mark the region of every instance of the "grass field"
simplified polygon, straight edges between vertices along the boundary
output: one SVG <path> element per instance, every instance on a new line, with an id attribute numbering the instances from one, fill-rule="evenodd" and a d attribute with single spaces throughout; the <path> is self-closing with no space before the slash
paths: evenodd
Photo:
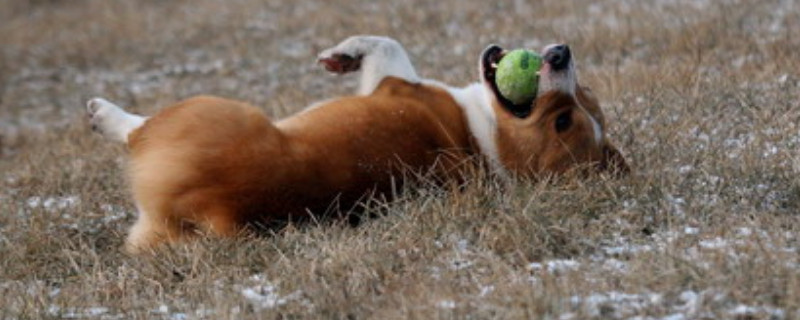
<path id="1" fill-rule="evenodd" d="M 251 319 L 309 318 L 384 319 L 800 319 L 800 178 L 800 4 L 793 0 L 671 0 L 417 1 L 372 1 L 184 0 L 178 1 L 0 0 L 0 319 L 76 318 Z M 382 215 L 355 227 L 335 221 L 288 226 L 272 236 L 242 239 L 207 239 L 136 258 L 120 251 L 124 235 L 136 216 L 123 176 L 125 149 L 90 133 L 83 107 L 86 100 L 99 95 L 146 115 L 177 100 L 201 93 L 240 99 L 261 106 L 272 118 L 284 117 L 315 101 L 353 92 L 356 78 L 330 76 L 314 63 L 316 53 L 353 34 L 386 34 L 405 44 L 421 75 L 461 86 L 478 79 L 477 56 L 487 44 L 538 49 L 551 42 L 569 42 L 577 58 L 580 81 L 592 88 L 604 106 L 612 137 L 634 169 L 631 176 L 617 180 L 594 178 L 580 181 L 518 182 L 504 189 L 487 179 L 476 179 L 459 192 L 428 187 L 407 189 L 396 202 L 370 202 L 367 211 Z"/>

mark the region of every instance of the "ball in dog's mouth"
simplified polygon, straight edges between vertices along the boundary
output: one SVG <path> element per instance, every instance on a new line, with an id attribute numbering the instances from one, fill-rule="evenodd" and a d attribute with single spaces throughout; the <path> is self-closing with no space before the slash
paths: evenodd
<path id="1" fill-rule="evenodd" d="M 489 84 L 496 99 L 503 107 L 515 116 L 519 118 L 525 118 L 532 112 L 533 102 L 535 101 L 535 97 L 527 101 L 515 104 L 503 96 L 497 86 L 496 77 L 498 65 L 500 61 L 508 52 L 508 51 L 496 45 L 490 45 L 484 52 L 481 58 L 482 74 L 484 81 Z"/>
<path id="2" fill-rule="evenodd" d="M 495 73 L 495 81 L 501 95 L 515 104 L 521 104 L 528 103 L 536 97 L 539 80 L 539 74 L 542 64 L 542 58 L 538 54 L 526 49 L 516 49 L 510 51 L 504 55 L 498 64 Z"/>

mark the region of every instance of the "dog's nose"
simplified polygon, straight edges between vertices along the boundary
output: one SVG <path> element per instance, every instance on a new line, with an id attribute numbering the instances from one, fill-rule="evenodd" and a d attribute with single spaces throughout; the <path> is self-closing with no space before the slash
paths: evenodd
<path id="1" fill-rule="evenodd" d="M 545 52 L 544 59 L 551 66 L 552 70 L 557 71 L 561 70 L 567 67 L 571 59 L 571 52 L 569 46 L 561 44 L 563 45 L 557 45 L 550 48 Z"/>

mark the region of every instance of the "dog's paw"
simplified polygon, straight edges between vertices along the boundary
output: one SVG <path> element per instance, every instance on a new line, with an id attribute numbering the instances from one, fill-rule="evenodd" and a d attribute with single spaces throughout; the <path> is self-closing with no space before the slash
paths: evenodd
<path id="1" fill-rule="evenodd" d="M 329 56 L 320 56 L 318 59 L 318 63 L 322 65 L 327 71 L 338 74 L 343 74 L 357 71 L 361 68 L 361 64 L 362 56 L 352 56 L 344 54 L 333 54 Z"/>
<path id="2" fill-rule="evenodd" d="M 318 62 L 324 66 L 329 72 L 341 74 L 360 70 L 362 61 L 365 56 L 370 54 L 387 41 L 381 37 L 369 36 L 353 36 L 346 39 L 335 46 L 321 52 L 318 56 Z"/>
<path id="3" fill-rule="evenodd" d="M 363 58 L 363 54 L 358 47 L 353 41 L 345 41 L 335 47 L 324 50 L 318 56 L 318 63 L 322 65 L 327 71 L 338 74 L 348 73 L 358 71 L 361 67 L 361 62 Z"/>
<path id="4" fill-rule="evenodd" d="M 86 109 L 92 131 L 94 131 L 102 134 L 107 131 L 109 124 L 109 119 L 113 111 L 116 106 L 104 99 L 100 98 L 93 98 L 87 102 Z"/>
<path id="5" fill-rule="evenodd" d="M 134 117 L 129 116 L 122 108 L 102 98 L 93 98 L 87 102 L 86 109 L 90 124 L 92 130 L 99 133 L 108 138 L 121 141 L 125 141 L 128 133 L 134 127 L 141 123 Z"/>

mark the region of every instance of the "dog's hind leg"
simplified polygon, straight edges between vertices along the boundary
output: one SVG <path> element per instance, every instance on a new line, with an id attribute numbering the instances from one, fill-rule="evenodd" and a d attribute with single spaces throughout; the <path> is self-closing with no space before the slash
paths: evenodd
<path id="1" fill-rule="evenodd" d="M 373 36 L 351 36 L 334 47 L 322 51 L 318 57 L 318 62 L 331 72 L 341 74 L 358 71 L 362 71 L 357 95 L 368 95 L 377 87 L 383 78 L 390 76 L 401 78 L 410 82 L 419 82 L 420 80 L 404 48 L 395 40 L 387 37 Z"/>
<path id="2" fill-rule="evenodd" d="M 93 130 L 100 133 L 110 139 L 120 142 L 127 143 L 129 134 L 136 129 L 143 125 L 147 118 L 140 116 L 128 113 L 118 106 L 102 98 L 95 98 L 87 101 L 87 110 Z"/>

